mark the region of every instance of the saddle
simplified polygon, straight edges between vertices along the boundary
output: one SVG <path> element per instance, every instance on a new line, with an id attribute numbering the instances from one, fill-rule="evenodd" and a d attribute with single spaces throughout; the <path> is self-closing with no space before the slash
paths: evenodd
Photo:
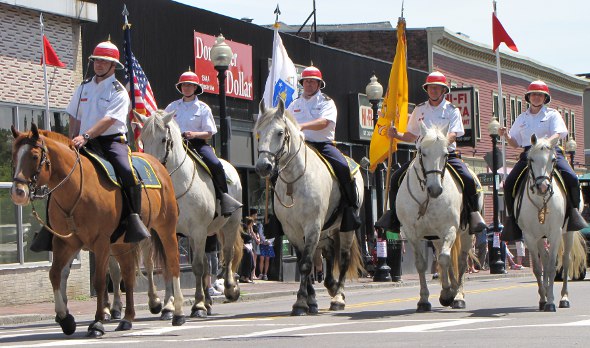
<path id="1" fill-rule="evenodd" d="M 356 174 L 360 167 L 361 166 L 357 163 L 351 158 L 343 154 L 343 155 L 347 162 L 350 174 L 350 179 L 353 180 Z M 320 158 L 326 166 L 328 170 L 333 178 L 337 178 L 336 177 L 334 170 L 332 166 L 326 158 L 316 149 L 310 146 L 309 148 L 313 150 Z"/>
<path id="2" fill-rule="evenodd" d="M 132 168 L 144 187 L 153 189 L 162 187 L 159 179 L 150 163 L 142 157 L 134 156 L 132 154 Z M 96 169 L 97 173 L 104 175 L 107 178 L 114 184 L 121 188 L 121 184 L 111 163 L 106 160 L 102 155 L 90 148 L 86 147 L 82 147 L 79 152 L 90 159 Z"/>
<path id="3" fill-rule="evenodd" d="M 520 214 L 522 204 L 522 200 L 524 196 L 524 192 L 526 185 L 526 179 L 530 170 L 528 164 L 518 176 L 513 189 L 511 193 L 512 198 L 516 198 L 518 194 L 520 194 L 519 198 L 515 205 L 516 209 L 515 214 L 515 218 L 517 222 Z M 567 197 L 568 193 L 567 187 L 561 175 L 558 170 L 554 168 L 552 174 L 553 177 L 558 184 L 564 191 L 565 196 Z"/>
<path id="4" fill-rule="evenodd" d="M 189 156 L 194 162 L 195 163 L 204 169 L 209 176 L 213 179 L 212 173 L 204 161 L 203 161 L 201 156 L 196 152 L 184 143 L 185 150 L 186 150 Z M 226 174 L 225 178 L 228 185 L 232 185 L 234 183 Z"/>

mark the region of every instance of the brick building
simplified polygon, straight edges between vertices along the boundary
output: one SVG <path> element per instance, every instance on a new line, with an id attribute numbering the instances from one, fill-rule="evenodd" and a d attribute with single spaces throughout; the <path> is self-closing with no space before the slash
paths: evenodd
<path id="1" fill-rule="evenodd" d="M 85 21 L 97 21 L 96 5 L 77 0 L 31 1 L 0 0 L 0 79 L 0 153 L 3 159 L 0 166 L 0 304 L 48 301 L 54 299 L 48 275 L 51 257 L 50 253 L 34 253 L 28 250 L 28 244 L 40 226 L 31 214 L 31 207 L 16 207 L 11 203 L 9 191 L 12 179 L 12 172 L 10 159 L 12 140 L 10 126 L 15 125 L 20 132 L 30 129 L 30 123 L 35 122 L 42 128 L 67 133 L 68 117 L 63 111 L 69 102 L 74 89 L 81 81 L 83 73 L 81 34 L 80 24 Z M 69 280 L 68 297 L 88 296 L 90 292 L 89 252 L 82 252 L 74 260 Z M 47 72 L 49 91 L 50 116 L 45 115 L 43 68 L 40 64 L 42 42 L 40 24 L 40 13 L 43 13 L 45 33 L 62 62 L 66 64 L 65 68 L 48 67 Z M 45 215 L 44 200 L 35 203 L 36 210 Z"/>

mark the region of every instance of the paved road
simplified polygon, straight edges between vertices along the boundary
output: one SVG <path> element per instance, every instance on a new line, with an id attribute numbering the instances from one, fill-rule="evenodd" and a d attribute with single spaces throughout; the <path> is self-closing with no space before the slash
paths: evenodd
<path id="1" fill-rule="evenodd" d="M 320 314 L 316 316 L 292 317 L 288 315 L 295 296 L 282 296 L 255 301 L 215 305 L 214 315 L 206 319 L 190 319 L 182 327 L 172 327 L 170 323 L 157 320 L 144 310 L 138 312 L 139 319 L 130 332 L 114 332 L 117 323 L 105 324 L 107 332 L 103 339 L 88 339 L 84 337 L 90 316 L 79 317 L 78 332 L 66 338 L 55 322 L 47 321 L 16 326 L 6 326 L 0 329 L 0 345 L 7 347 L 101 346 L 152 347 L 172 346 L 177 347 L 211 346 L 220 347 L 234 347 L 238 344 L 247 347 L 300 347 L 324 345 L 347 347 L 389 347 L 393 346 L 414 347 L 435 347 L 448 346 L 459 347 L 496 346 L 500 347 L 565 346 L 581 346 L 587 344 L 590 338 L 590 281 L 570 282 L 571 309 L 558 309 L 556 313 L 538 312 L 536 283 L 530 278 L 476 279 L 467 283 L 466 292 L 467 310 L 443 309 L 438 302 L 439 284 L 432 284 L 430 299 L 434 308 L 432 313 L 415 313 L 419 289 L 415 287 L 358 289 L 347 292 L 348 305 L 345 311 L 328 312 L 329 298 L 324 294 L 319 296 Z M 559 294 L 562 283 L 558 283 L 555 293 Z"/>

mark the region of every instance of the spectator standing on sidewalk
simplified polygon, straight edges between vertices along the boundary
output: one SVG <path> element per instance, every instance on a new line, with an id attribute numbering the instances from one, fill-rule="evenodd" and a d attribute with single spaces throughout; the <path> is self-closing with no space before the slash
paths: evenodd
<path id="1" fill-rule="evenodd" d="M 218 296 L 222 294 L 222 293 L 214 288 L 212 284 L 217 277 L 218 269 L 218 252 L 219 248 L 217 235 L 207 236 L 205 247 L 205 252 L 209 266 L 209 275 L 206 279 L 206 284 L 207 290 L 210 296 Z"/>

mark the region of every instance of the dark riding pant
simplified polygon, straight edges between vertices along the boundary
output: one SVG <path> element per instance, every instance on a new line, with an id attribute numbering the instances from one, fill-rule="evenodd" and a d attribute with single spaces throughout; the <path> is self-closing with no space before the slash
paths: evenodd
<path id="1" fill-rule="evenodd" d="M 115 134 L 113 135 L 100 136 L 94 139 L 100 146 L 106 159 L 112 164 L 117 175 L 121 180 L 123 188 L 126 188 L 138 185 L 139 181 L 132 170 L 131 159 L 131 152 L 125 136 L 121 134 Z"/>
<path id="2" fill-rule="evenodd" d="M 223 165 L 219 159 L 216 155 L 213 149 L 205 140 L 201 139 L 190 139 L 189 141 L 190 147 L 200 155 L 210 171 L 216 187 L 223 193 L 228 193 L 228 187 L 224 170 Z"/>
<path id="3" fill-rule="evenodd" d="M 349 169 L 348 164 L 343 154 L 330 142 L 306 142 L 315 149 L 319 151 L 328 161 L 331 165 L 338 180 L 341 186 L 345 186 L 351 182 L 350 170 Z"/>

